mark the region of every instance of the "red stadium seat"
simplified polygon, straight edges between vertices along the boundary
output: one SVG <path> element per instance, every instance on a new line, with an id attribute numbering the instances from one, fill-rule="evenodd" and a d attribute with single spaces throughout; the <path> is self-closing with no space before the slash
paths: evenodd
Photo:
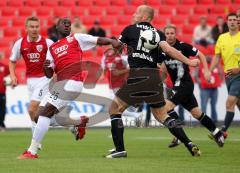
<path id="1" fill-rule="evenodd" d="M 225 5 L 214 5 L 216 6 L 212 6 L 210 9 L 210 14 L 219 15 L 223 15 L 228 13 L 228 7 Z"/>
<path id="2" fill-rule="evenodd" d="M 53 14 L 54 16 L 65 17 L 69 17 L 70 15 L 70 9 L 66 7 L 67 8 L 63 7 L 59 7 L 54 9 L 53 10 Z"/>
<path id="3" fill-rule="evenodd" d="M 93 7 L 89 7 L 88 10 L 88 15 L 92 15 L 95 16 L 93 15 L 98 16 L 102 16 L 103 14 L 103 8 L 94 6 Z"/>
<path id="4" fill-rule="evenodd" d="M 192 34 L 183 34 L 176 37 L 181 41 L 191 44 L 192 44 Z"/>
<path id="5" fill-rule="evenodd" d="M 232 0 L 216 0 L 216 2 L 214 3 L 224 5 L 228 5 L 232 4 Z"/>
<path id="6" fill-rule="evenodd" d="M 213 26 L 214 25 L 215 25 L 217 21 L 217 17 L 219 16 L 223 16 L 221 17 L 225 18 L 224 15 L 224 14 L 220 15 L 210 15 L 207 17 L 207 22 L 208 24 Z"/>
<path id="7" fill-rule="evenodd" d="M 14 40 L 8 39 L 3 38 L 5 39 L 0 39 L 0 49 L 6 47 L 4 48 L 9 48 L 10 50 L 11 45 L 12 47 L 13 41 Z"/>
<path id="8" fill-rule="evenodd" d="M 42 17 L 50 17 L 52 13 L 52 8 L 51 8 L 47 6 L 44 6 L 36 8 L 36 12 L 37 16 Z"/>
<path id="9" fill-rule="evenodd" d="M 83 7 L 90 7 L 94 5 L 94 1 L 92 0 L 77 0 L 77 2 L 78 6 Z"/>
<path id="10" fill-rule="evenodd" d="M 95 5 L 98 6 L 103 7 L 107 7 L 111 5 L 110 0 L 95 0 Z"/>
<path id="11" fill-rule="evenodd" d="M 151 5 L 149 6 L 157 7 L 161 5 L 161 1 L 157 0 L 146 0 L 146 4 Z"/>
<path id="12" fill-rule="evenodd" d="M 117 20 L 117 24 L 122 25 L 130 25 L 131 24 L 132 16 L 126 17 L 128 16 L 118 16 Z"/>
<path id="13" fill-rule="evenodd" d="M 66 7 L 75 7 L 77 4 L 78 3 L 74 0 L 60 0 L 60 2 L 61 6 Z"/>
<path id="14" fill-rule="evenodd" d="M 25 6 L 33 7 L 37 8 L 35 7 L 38 7 L 42 5 L 42 2 L 40 1 L 29 0 L 25 0 Z"/>
<path id="15" fill-rule="evenodd" d="M 200 21 L 200 17 L 202 16 L 196 15 L 190 15 L 188 18 L 188 24 L 193 25 L 198 25 Z"/>
<path id="16" fill-rule="evenodd" d="M 31 7 L 20 7 L 18 11 L 18 15 L 21 17 L 23 17 L 32 16 L 34 13 L 35 9 Z"/>
<path id="17" fill-rule="evenodd" d="M 118 38 L 119 37 L 121 33 L 124 28 L 123 27 L 115 26 L 116 27 L 112 27 L 111 30 L 111 35 L 117 37 Z"/>
<path id="18" fill-rule="evenodd" d="M 11 17 L 1 17 L 0 23 L 0 27 L 9 27 L 10 25 L 10 23 Z"/>
<path id="19" fill-rule="evenodd" d="M 214 0 L 198 0 L 198 4 L 201 5 L 213 5 L 214 4 Z"/>
<path id="20" fill-rule="evenodd" d="M 82 16 L 86 15 L 86 11 L 85 8 L 77 6 L 78 7 L 71 8 L 70 13 L 71 11 L 71 15 L 72 17 L 77 16 L 81 17 Z"/>
<path id="21" fill-rule="evenodd" d="M 178 15 L 176 16 L 172 16 L 170 19 L 170 23 L 175 25 L 179 27 L 180 26 L 184 25 L 186 23 L 187 17 L 186 15 Z"/>
<path id="22" fill-rule="evenodd" d="M 209 9 L 205 7 L 207 6 L 204 5 L 198 5 L 194 7 L 193 10 L 193 14 L 198 15 L 208 15 L 208 13 Z"/>
<path id="23" fill-rule="evenodd" d="M 103 28 L 107 27 L 108 29 L 110 26 L 114 26 L 116 18 L 116 16 L 109 16 L 105 17 L 101 17 L 99 21 Z"/>
<path id="24" fill-rule="evenodd" d="M 88 27 L 92 27 L 94 23 L 94 21 L 99 20 L 99 18 L 97 18 L 94 16 L 83 16 L 82 19 L 82 23 Z"/>
<path id="25" fill-rule="evenodd" d="M 7 17 L 14 17 L 17 13 L 17 8 L 13 7 L 3 7 L 1 10 L 1 15 Z"/>
<path id="26" fill-rule="evenodd" d="M 130 3 L 131 5 L 136 6 L 137 6 L 145 4 L 145 0 L 131 0 Z"/>
<path id="27" fill-rule="evenodd" d="M 24 1 L 22 0 L 9 0 L 8 3 L 9 6 L 14 7 L 19 7 L 24 6 Z"/>
<path id="28" fill-rule="evenodd" d="M 170 16 L 166 16 L 168 17 L 162 15 L 163 16 L 158 16 L 154 17 L 153 22 L 154 25 L 159 26 L 166 26 L 167 23 L 169 23 L 169 18 L 167 18 Z"/>
<path id="29" fill-rule="evenodd" d="M 0 7 L 3 8 L 1 7 L 6 7 L 7 5 L 8 0 L 1 0 L 0 3 Z"/>
<path id="30" fill-rule="evenodd" d="M 123 9 L 124 16 L 125 15 L 133 15 L 135 13 L 136 9 L 136 7 L 132 6 L 128 6 L 128 7 Z"/>
<path id="31" fill-rule="evenodd" d="M 189 35 L 193 34 L 193 30 L 194 32 L 195 25 L 184 25 L 182 28 L 182 34 L 187 34 Z"/>
<path id="32" fill-rule="evenodd" d="M 159 15 L 167 15 L 171 16 L 173 13 L 173 9 L 175 9 L 171 6 L 167 5 L 166 5 L 159 6 L 159 10 L 158 8 L 159 12 Z"/>
<path id="33" fill-rule="evenodd" d="M 128 5 L 128 4 L 127 0 L 111 0 L 111 4 L 117 6 L 124 6 Z"/>
<path id="34" fill-rule="evenodd" d="M 233 3 L 233 5 L 240 5 L 240 0 L 234 0 Z"/>
<path id="35" fill-rule="evenodd" d="M 178 0 L 165 0 L 163 1 L 165 5 L 174 6 L 175 6 L 181 2 Z"/>
<path id="36" fill-rule="evenodd" d="M 176 5 L 176 15 L 190 15 L 190 11 L 192 9 L 187 6 L 183 5 L 178 5 L 177 7 Z"/>
<path id="37" fill-rule="evenodd" d="M 19 31 L 15 29 L 14 29 L 11 27 L 5 27 L 3 31 L 4 36 L 7 37 L 11 37 L 15 38 L 15 39 L 19 37 Z"/>
<path id="38" fill-rule="evenodd" d="M 52 7 L 50 8 L 55 8 L 59 6 L 59 0 L 42 0 L 43 4 L 43 6 Z"/>
<path id="39" fill-rule="evenodd" d="M 20 28 L 25 26 L 26 17 L 16 17 L 12 19 L 12 26 L 15 27 L 20 27 Z"/>
<path id="40" fill-rule="evenodd" d="M 182 5 L 191 6 L 195 6 L 197 3 L 197 1 L 195 0 L 182 0 L 180 1 Z"/>
<path id="41" fill-rule="evenodd" d="M 123 13 L 123 9 L 121 7 L 117 6 L 109 6 L 105 8 L 106 14 L 106 16 L 111 15 L 117 15 L 115 16 L 122 14 Z"/>
<path id="42" fill-rule="evenodd" d="M 239 5 L 235 4 L 232 4 L 229 8 L 229 12 L 231 12 L 236 13 L 236 12 L 239 8 L 240 4 L 240 0 L 239 2 Z"/>

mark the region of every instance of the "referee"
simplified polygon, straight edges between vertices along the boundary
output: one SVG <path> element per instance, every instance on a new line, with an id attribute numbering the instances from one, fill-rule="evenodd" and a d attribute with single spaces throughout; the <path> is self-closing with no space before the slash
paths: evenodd
<path id="1" fill-rule="evenodd" d="M 222 58 L 223 62 L 227 88 L 228 92 L 228 96 L 226 102 L 226 114 L 223 127 L 222 129 L 225 133 L 224 132 L 225 139 L 227 136 L 227 130 L 231 124 L 232 121 L 234 117 L 235 111 L 235 107 L 239 101 L 240 93 L 240 35 L 238 25 L 237 15 L 234 13 L 230 13 L 227 17 L 227 23 L 229 30 L 229 32 L 220 35 L 217 41 L 215 48 L 215 57 L 212 62 L 210 69 L 212 71 L 219 62 L 220 58 Z"/>

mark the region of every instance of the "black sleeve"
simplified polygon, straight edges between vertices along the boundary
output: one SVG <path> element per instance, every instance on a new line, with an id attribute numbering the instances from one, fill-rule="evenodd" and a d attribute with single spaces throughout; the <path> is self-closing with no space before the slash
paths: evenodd
<path id="1" fill-rule="evenodd" d="M 160 41 L 166 41 L 166 39 L 165 34 L 161 31 L 158 30 L 158 33 L 160 37 Z"/>
<path id="2" fill-rule="evenodd" d="M 130 28 L 128 25 L 126 28 L 124 28 L 123 32 L 122 30 L 120 37 L 119 35 L 119 40 L 123 43 L 127 43 L 128 41 L 128 35 Z"/>
<path id="3" fill-rule="evenodd" d="M 186 56 L 188 57 L 191 56 L 196 56 L 198 52 L 198 49 L 195 47 L 194 47 L 191 45 L 187 43 L 183 43 L 182 41 L 181 46 L 182 44 L 182 51 L 183 49 L 182 53 Z"/>

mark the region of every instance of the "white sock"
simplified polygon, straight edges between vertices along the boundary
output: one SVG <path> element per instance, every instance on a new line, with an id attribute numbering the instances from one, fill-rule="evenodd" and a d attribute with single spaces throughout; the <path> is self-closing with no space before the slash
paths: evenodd
<path id="1" fill-rule="evenodd" d="M 32 128 L 31 126 L 32 130 L 32 135 L 34 132 L 36 124 L 35 121 L 32 121 Z"/>
<path id="2" fill-rule="evenodd" d="M 32 141 L 30 146 L 28 150 L 29 151 L 33 154 L 36 154 L 38 150 L 39 145 L 41 142 L 43 138 L 47 132 L 49 128 L 50 124 L 50 118 L 42 116 L 39 116 L 39 118 L 33 134 Z"/>
<path id="3" fill-rule="evenodd" d="M 219 132 L 219 129 L 217 127 L 212 133 L 214 136 Z"/>

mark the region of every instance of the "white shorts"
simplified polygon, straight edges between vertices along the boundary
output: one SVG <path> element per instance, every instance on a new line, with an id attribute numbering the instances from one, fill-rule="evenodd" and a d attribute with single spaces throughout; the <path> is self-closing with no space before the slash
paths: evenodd
<path id="1" fill-rule="evenodd" d="M 76 98 L 78 97 L 82 90 L 83 86 L 83 82 L 81 81 L 68 80 L 61 89 L 58 87 L 51 89 L 51 91 L 48 91 L 48 92 L 44 97 L 40 104 L 40 106 L 44 106 L 48 103 L 52 104 L 54 106 L 59 110 L 59 109 L 68 105 Z M 64 98 L 70 98 L 68 99 L 62 99 Z M 61 82 L 58 84 L 61 85 Z M 55 86 L 57 84 L 56 82 Z M 72 94 L 73 92 L 73 96 Z"/>
<path id="2" fill-rule="evenodd" d="M 30 101 L 32 100 L 40 102 L 46 94 L 48 91 L 48 86 L 50 79 L 44 76 L 45 77 L 33 78 L 28 78 L 27 80 L 27 84 L 28 90 Z"/>

